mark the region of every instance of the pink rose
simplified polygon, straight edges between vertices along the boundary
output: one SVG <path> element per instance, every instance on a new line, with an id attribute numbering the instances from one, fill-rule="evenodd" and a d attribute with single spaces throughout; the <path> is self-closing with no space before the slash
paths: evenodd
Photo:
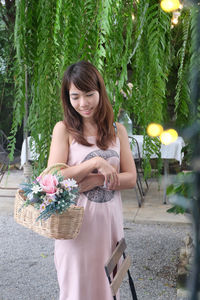
<path id="1" fill-rule="evenodd" d="M 58 182 L 57 178 L 53 175 L 52 174 L 48 174 L 46 175 L 41 179 L 40 180 L 40 186 L 42 187 L 43 191 L 44 191 L 48 194 L 53 194 L 57 192 L 57 188 Z"/>

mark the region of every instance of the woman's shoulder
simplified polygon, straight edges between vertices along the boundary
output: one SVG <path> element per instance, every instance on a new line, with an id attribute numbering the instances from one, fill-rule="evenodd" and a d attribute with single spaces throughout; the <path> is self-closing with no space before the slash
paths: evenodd
<path id="1" fill-rule="evenodd" d="M 64 121 L 60 120 L 62 121 L 59 121 L 55 124 L 54 129 L 55 130 L 64 130 L 65 129 L 66 131 L 66 125 L 65 127 Z"/>
<path id="2" fill-rule="evenodd" d="M 66 125 L 65 125 L 64 121 L 60 121 L 56 123 L 53 130 L 53 135 L 54 137 L 58 137 L 60 140 L 64 140 L 69 142 L 70 145 L 73 139 L 71 135 L 67 129 Z"/>
<path id="3" fill-rule="evenodd" d="M 116 124 L 117 130 L 117 134 L 119 137 L 123 137 L 125 133 L 126 136 L 127 134 L 127 133 L 126 129 L 124 125 L 118 122 L 114 123 Z"/>
<path id="4" fill-rule="evenodd" d="M 53 129 L 53 136 L 63 136 L 68 137 L 69 135 L 69 134 L 65 125 L 63 121 L 60 121 L 56 123 Z"/>

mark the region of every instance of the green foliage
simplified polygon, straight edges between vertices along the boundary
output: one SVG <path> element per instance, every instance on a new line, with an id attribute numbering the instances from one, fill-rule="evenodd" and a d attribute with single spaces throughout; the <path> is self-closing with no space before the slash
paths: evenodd
<path id="1" fill-rule="evenodd" d="M 199 95 L 198 88 L 200 84 L 200 79 L 197 75 L 199 71 L 200 67 L 200 53 L 198 44 L 199 40 L 198 34 L 199 28 L 199 23 L 200 23 L 198 18 L 199 14 L 199 8 L 195 6 L 194 6 L 191 11 L 191 39 L 192 41 L 190 49 L 191 56 L 190 67 L 190 75 L 191 89 L 192 93 L 191 94 L 191 98 L 194 99 L 193 102 L 193 106 L 191 110 L 192 116 L 191 114 L 191 119 L 196 121 L 199 122 L 200 118 L 200 97 Z"/>
<path id="2" fill-rule="evenodd" d="M 186 120 L 189 114 L 189 110 L 188 103 L 190 102 L 188 80 L 189 62 L 187 58 L 188 52 L 189 35 L 191 18 L 190 14 L 190 10 L 186 10 L 184 13 L 184 17 L 182 16 L 181 20 L 182 20 L 181 24 L 182 26 L 181 30 L 182 34 L 182 46 L 177 53 L 177 58 L 179 62 L 178 77 L 178 79 L 176 87 L 176 94 L 174 99 L 175 101 L 175 114 L 177 120 L 178 118 L 178 123 L 181 123 L 181 120 L 185 120 L 186 117 Z"/>
<path id="3" fill-rule="evenodd" d="M 172 208 L 168 209 L 167 212 L 176 214 L 181 213 L 183 214 L 191 208 L 191 202 L 193 198 L 194 200 L 194 191 L 192 183 L 194 179 L 193 173 L 192 172 L 189 172 L 185 173 L 179 173 L 176 177 L 173 184 L 169 185 L 167 189 L 167 195 L 170 197 L 169 200 L 172 204 L 175 204 Z"/>
<path id="4" fill-rule="evenodd" d="M 133 86 L 132 96 L 130 99 L 128 108 L 134 119 L 134 124 L 143 128 L 144 140 L 144 156 L 145 172 L 146 176 L 149 176 L 151 172 L 150 159 L 152 152 L 156 153 L 158 158 L 160 157 L 159 153 L 160 143 L 157 143 L 146 135 L 146 128 L 149 123 L 153 122 L 162 123 L 165 112 L 166 90 L 167 74 L 169 70 L 170 62 L 170 25 L 171 23 L 169 15 L 162 11 L 157 1 L 139 1 L 137 5 L 137 14 L 138 20 L 136 24 L 135 34 L 137 39 L 137 47 L 132 58 L 133 80 L 132 78 Z M 140 38 L 138 42 L 138 37 Z"/>
<path id="5" fill-rule="evenodd" d="M 188 52 L 190 32 L 190 15 L 188 11 L 183 15 L 181 28 L 182 36 L 180 46 L 176 50 L 177 55 L 172 52 L 173 34 L 171 30 L 171 15 L 163 12 L 157 0 L 142 0 L 138 1 L 126 0 L 107 0 L 103 1 L 97 0 L 74 1 L 68 0 L 45 1 L 41 0 L 17 0 L 16 5 L 15 44 L 16 52 L 15 79 L 15 97 L 13 123 L 10 135 L 11 144 L 10 149 L 12 154 L 14 150 L 17 130 L 22 123 L 25 113 L 25 105 L 28 105 L 28 119 L 23 129 L 36 140 L 36 150 L 40 155 L 35 167 L 39 171 L 46 166 L 50 143 L 52 130 L 56 122 L 62 119 L 62 110 L 60 100 L 60 86 L 63 73 L 68 65 L 82 59 L 91 61 L 100 71 L 104 78 L 109 97 L 113 105 L 116 119 L 120 107 L 124 108 L 132 118 L 135 125 L 140 125 L 144 138 L 145 174 L 149 175 L 151 170 L 149 161 L 152 152 L 160 159 L 160 143 L 146 136 L 146 127 L 151 122 L 163 123 L 167 114 L 169 94 L 167 92 L 169 75 L 172 70 L 173 55 L 178 57 L 178 77 L 176 81 L 176 91 L 174 109 L 177 116 L 181 115 L 180 120 L 188 116 L 188 106 L 189 102 L 186 75 L 190 56 Z M 132 82 L 133 86 L 132 93 L 128 92 L 128 82 Z M 122 95 L 122 90 L 128 95 L 126 101 Z M 134 21 L 132 17 L 133 12 L 135 16 Z"/>
<path id="6" fill-rule="evenodd" d="M 8 136 L 12 121 L 12 109 L 14 98 L 14 58 L 15 54 L 14 45 L 14 36 L 13 34 L 14 30 L 15 14 L 15 10 L 14 1 L 9 1 L 9 5 L 6 5 L 0 2 L 0 127 Z"/>

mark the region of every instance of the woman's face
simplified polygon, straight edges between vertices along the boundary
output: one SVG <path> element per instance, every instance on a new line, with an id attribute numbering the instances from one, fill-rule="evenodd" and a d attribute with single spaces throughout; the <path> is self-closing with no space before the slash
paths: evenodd
<path id="1" fill-rule="evenodd" d="M 72 106 L 82 117 L 83 118 L 90 119 L 92 120 L 97 109 L 99 102 L 99 92 L 95 90 L 93 91 L 85 92 L 78 89 L 77 89 L 73 83 L 71 83 L 69 91 L 70 101 L 70 102 Z"/>

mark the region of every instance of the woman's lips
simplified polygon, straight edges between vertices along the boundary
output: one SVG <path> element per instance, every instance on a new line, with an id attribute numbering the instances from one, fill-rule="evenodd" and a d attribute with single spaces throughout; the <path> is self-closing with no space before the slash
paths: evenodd
<path id="1" fill-rule="evenodd" d="M 92 112 L 92 109 L 88 109 L 90 110 L 81 110 L 81 113 L 88 115 L 89 114 Z"/>

